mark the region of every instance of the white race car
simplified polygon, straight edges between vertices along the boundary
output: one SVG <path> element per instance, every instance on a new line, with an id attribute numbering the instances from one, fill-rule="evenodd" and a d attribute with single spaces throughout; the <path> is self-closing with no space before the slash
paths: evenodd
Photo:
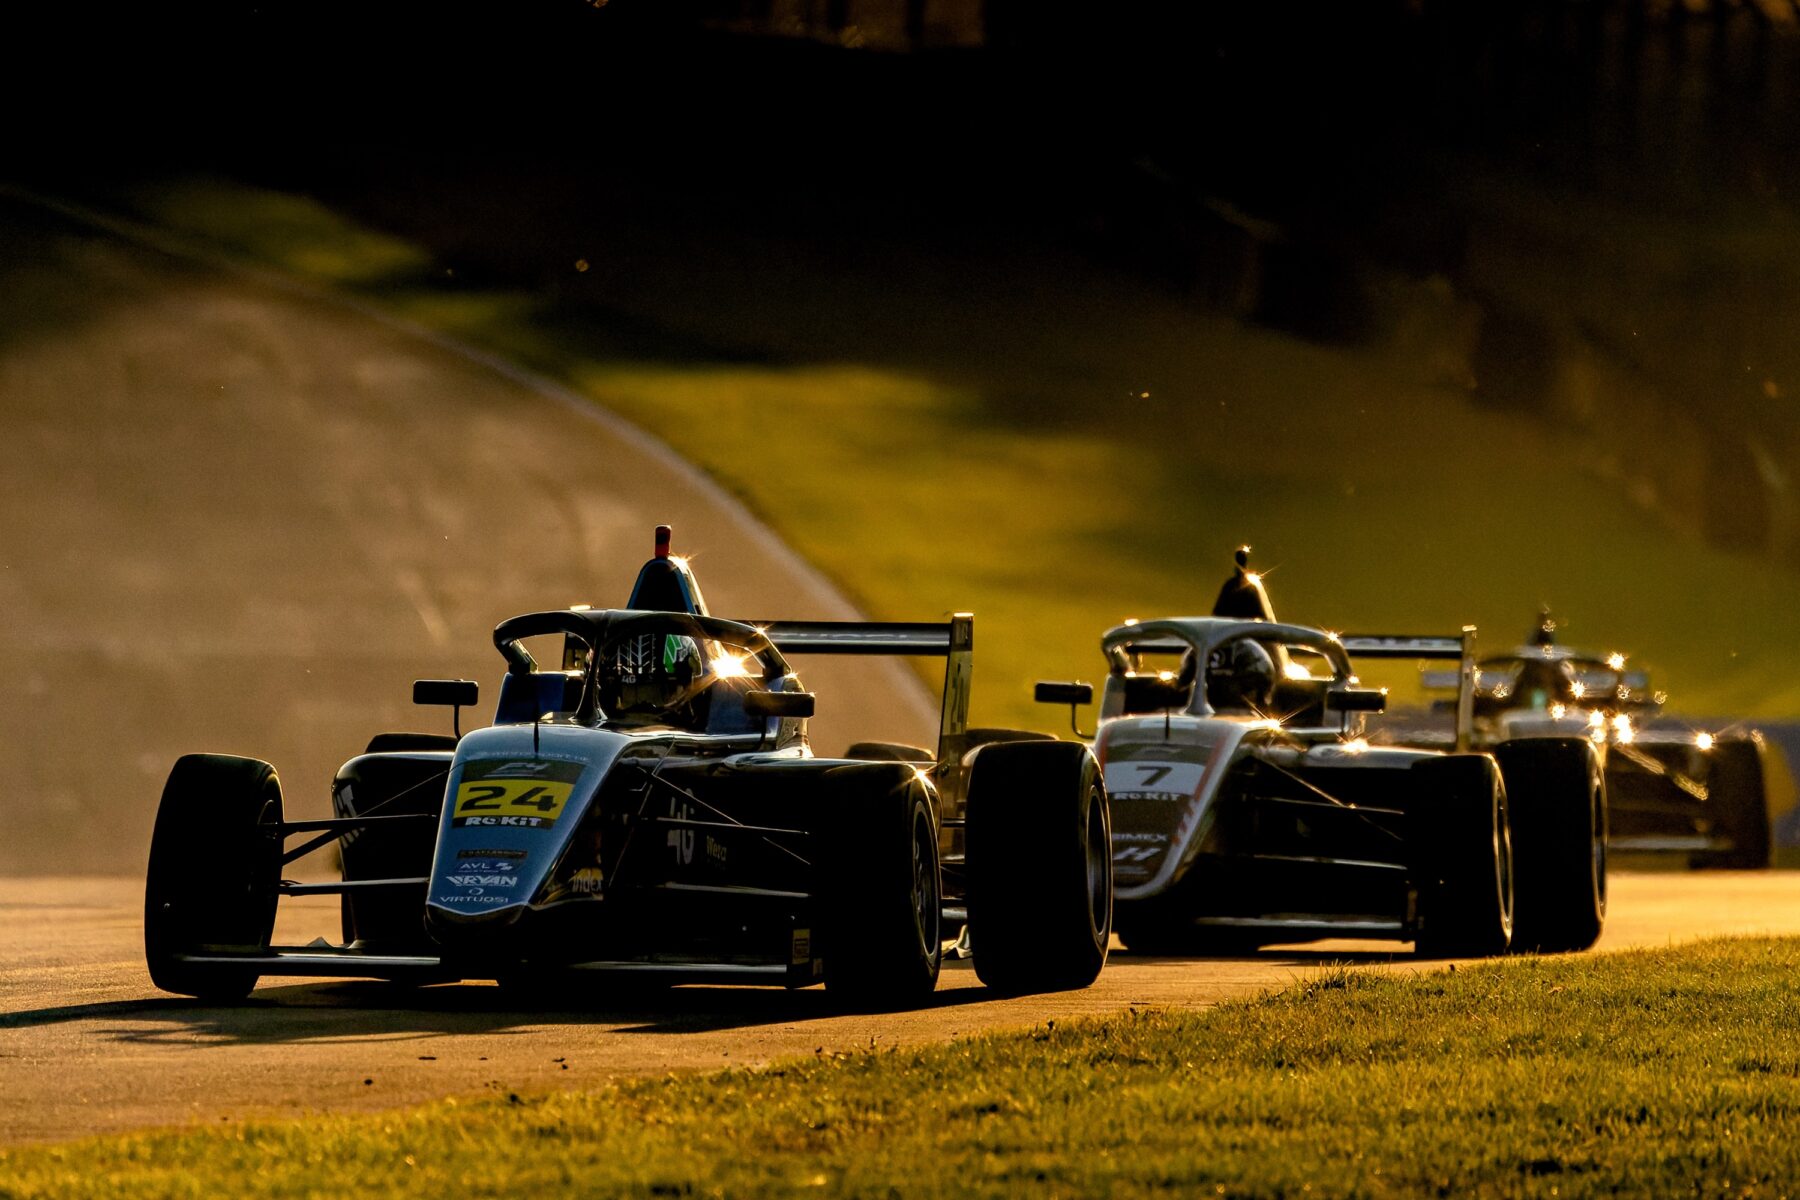
<path id="1" fill-rule="evenodd" d="M 1221 594 L 1215 615 L 1127 623 L 1103 635 L 1107 674 L 1094 741 L 1112 803 L 1116 930 L 1129 950 L 1151 953 L 1239 953 L 1269 944 L 1343 937 L 1409 940 L 1424 955 L 1492 955 L 1514 948 L 1553 951 L 1585 949 L 1599 938 L 1606 910 L 1606 795 L 1596 748 L 1586 736 L 1534 739 L 1487 753 L 1471 749 L 1475 670 L 1473 628 L 1449 637 L 1350 637 L 1272 621 L 1267 599 L 1240 550 L 1238 571 Z M 1409 659 L 1452 658 L 1459 662 L 1458 742 L 1452 750 L 1371 744 L 1364 738 L 1366 717 L 1385 708 L 1386 692 L 1360 686 L 1351 656 Z M 1039 683 L 1038 700 L 1073 705 L 1092 701 L 1092 687 L 1081 683 Z"/>

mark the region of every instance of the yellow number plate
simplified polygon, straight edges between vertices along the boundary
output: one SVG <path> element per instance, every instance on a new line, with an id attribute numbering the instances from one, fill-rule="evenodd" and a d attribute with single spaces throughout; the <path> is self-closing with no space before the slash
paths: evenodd
<path id="1" fill-rule="evenodd" d="M 559 817 L 573 790 L 573 783 L 522 779 L 489 779 L 463 783 L 458 787 L 453 814 L 454 818 L 536 818 L 533 825 L 550 825 Z"/>

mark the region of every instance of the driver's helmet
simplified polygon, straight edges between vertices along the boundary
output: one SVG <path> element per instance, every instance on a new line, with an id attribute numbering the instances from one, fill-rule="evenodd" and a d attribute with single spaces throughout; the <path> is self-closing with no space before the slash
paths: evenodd
<path id="1" fill-rule="evenodd" d="M 1513 686 L 1513 692 L 1519 706 L 1537 710 L 1547 709 L 1554 703 L 1571 704 L 1576 703 L 1575 689 L 1576 675 L 1572 664 L 1566 660 L 1546 660 L 1526 659 Z"/>
<path id="2" fill-rule="evenodd" d="M 1273 698 L 1277 677 L 1274 660 L 1266 648 L 1251 638 L 1238 638 L 1225 646 L 1216 648 L 1209 654 L 1205 674 L 1206 696 L 1209 705 L 1216 711 L 1237 710 L 1259 711 L 1265 709 Z"/>
<path id="3" fill-rule="evenodd" d="M 610 717 L 650 716 L 682 723 L 692 706 L 696 682 L 704 676 L 705 665 L 700 646 L 694 637 L 670 633 L 645 633 L 619 638 L 604 649 L 596 664 L 597 696 L 601 710 Z"/>

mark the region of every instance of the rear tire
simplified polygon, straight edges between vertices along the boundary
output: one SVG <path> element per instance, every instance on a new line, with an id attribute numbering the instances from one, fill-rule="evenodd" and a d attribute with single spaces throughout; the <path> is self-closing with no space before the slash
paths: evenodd
<path id="1" fill-rule="evenodd" d="M 1086 747 L 1074 742 L 1023 741 L 985 746 L 976 756 L 969 780 L 966 832 L 969 926 L 975 973 L 987 987 L 1014 994 L 1081 988 L 1093 983 L 1106 961 L 1112 929 L 1112 861 L 1110 814 L 1097 763 Z"/>
<path id="2" fill-rule="evenodd" d="M 871 761 L 895 761 L 919 763 L 933 762 L 933 753 L 922 748 L 899 743 L 866 741 L 852 743 L 842 756 L 847 759 Z"/>
<path id="3" fill-rule="evenodd" d="M 273 930 L 281 870 L 282 795 L 274 767 L 258 760 L 220 755 L 187 755 L 177 761 L 165 786 L 154 827 L 146 880 L 144 926 L 146 960 L 153 983 L 162 990 L 212 1001 L 242 1000 L 254 987 L 260 974 L 254 966 L 180 961 L 180 957 L 213 947 L 248 953 L 267 953 Z"/>
<path id="4" fill-rule="evenodd" d="M 936 818 L 929 789 L 915 778 L 908 784 L 891 766 L 849 768 L 837 773 L 837 787 L 823 816 L 830 826 L 819 865 L 821 902 L 816 917 L 827 992 L 851 1006 L 862 1009 L 896 1009 L 920 1006 L 935 989 L 942 958 L 942 890 Z"/>
<path id="5" fill-rule="evenodd" d="M 1711 764 L 1707 779 L 1708 803 L 1715 827 L 1732 841 L 1732 849 L 1703 856 L 1700 865 L 1725 869 L 1763 869 L 1770 866 L 1772 842 L 1760 745 L 1754 739 L 1719 741 L 1709 753 Z"/>
<path id="6" fill-rule="evenodd" d="M 1458 755 L 1423 761 L 1412 768 L 1419 791 L 1412 808 L 1416 844 L 1413 851 L 1422 926 L 1414 942 L 1420 957 L 1484 957 L 1505 953 L 1512 933 L 1514 892 L 1512 856 L 1506 790 L 1496 762 L 1485 755 Z"/>
<path id="7" fill-rule="evenodd" d="M 1039 732 L 1000 727 L 971 727 L 964 732 L 964 750 L 974 749 L 981 746 L 1022 742 L 1054 742 L 1059 740 L 1051 735 Z"/>
<path id="8" fill-rule="evenodd" d="M 439 817 L 453 758 L 449 752 L 387 752 L 375 757 L 361 756 L 344 765 L 333 785 L 333 813 L 340 820 L 365 815 Z M 346 893 L 341 899 L 343 941 L 374 953 L 431 956 L 440 952 L 425 931 L 423 919 L 427 885 L 392 887 Z M 434 868 L 436 831 L 426 822 L 367 825 L 347 831 L 335 845 L 345 882 L 430 876 Z"/>
<path id="9" fill-rule="evenodd" d="M 424 751 L 455 751 L 459 738 L 449 735 L 409 732 L 388 732 L 373 735 L 365 750 L 367 754 Z"/>
<path id="10" fill-rule="evenodd" d="M 1552 953 L 1590 949 L 1602 932 L 1606 913 L 1608 811 L 1603 775 L 1597 750 L 1585 739 L 1524 739 L 1499 746 L 1494 752 L 1505 782 L 1512 828 L 1516 894 L 1512 950 Z"/>

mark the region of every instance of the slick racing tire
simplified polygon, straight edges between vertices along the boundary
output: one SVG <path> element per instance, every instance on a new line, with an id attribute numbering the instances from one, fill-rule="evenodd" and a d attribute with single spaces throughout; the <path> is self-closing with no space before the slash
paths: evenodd
<path id="1" fill-rule="evenodd" d="M 1057 741 L 1023 741 L 985 746 L 976 756 L 969 780 L 966 826 L 969 931 L 977 977 L 990 988 L 1013 994 L 1071 989 L 1091 985 L 1105 964 L 1112 930 L 1112 856 L 1109 806 L 1095 758 L 1083 744 Z"/>
<path id="2" fill-rule="evenodd" d="M 1706 806 L 1710 813 L 1714 830 L 1731 841 L 1731 849 L 1700 855 L 1695 865 L 1726 869 L 1763 869 L 1771 865 L 1771 838 L 1765 780 L 1759 744 L 1749 739 L 1720 740 L 1709 752 Z"/>
<path id="3" fill-rule="evenodd" d="M 242 1000 L 254 987 L 260 973 L 254 966 L 182 961 L 185 955 L 207 952 L 266 954 L 272 935 L 281 869 L 282 795 L 275 768 L 258 760 L 220 755 L 187 755 L 177 761 L 164 788 L 152 836 L 145 894 L 144 929 L 146 960 L 153 983 L 162 990 L 212 1001 Z"/>
<path id="4" fill-rule="evenodd" d="M 911 766 L 872 763 L 835 771 L 822 818 L 828 824 L 819 869 L 818 932 L 827 993 L 850 1007 L 867 1010 L 911 1008 L 923 1003 L 935 989 L 942 961 L 942 890 L 937 823 L 932 794 Z"/>
<path id="5" fill-rule="evenodd" d="M 929 763 L 935 759 L 933 753 L 920 747 L 897 743 L 863 741 L 852 743 L 846 750 L 843 757 L 854 760 Z"/>
<path id="6" fill-rule="evenodd" d="M 1524 739 L 1498 746 L 1494 752 L 1504 780 L 1511 822 L 1516 896 L 1511 950 L 1550 953 L 1586 950 L 1599 939 L 1606 916 L 1608 807 L 1598 750 L 1586 738 Z"/>
<path id="7" fill-rule="evenodd" d="M 361 756 L 341 768 L 333 788 L 333 814 L 340 820 L 370 815 L 439 817 L 452 760 L 448 751 L 388 751 L 376 756 Z M 403 956 L 435 956 L 439 951 L 424 930 L 423 916 L 427 886 L 421 884 L 356 890 L 340 897 L 343 941 L 370 953 Z M 336 845 L 343 879 L 349 882 L 430 876 L 433 866 L 436 831 L 426 823 L 402 821 L 350 829 Z"/>
<path id="8" fill-rule="evenodd" d="M 1506 790 L 1496 762 L 1485 755 L 1455 755 L 1421 762 L 1412 768 L 1417 791 L 1412 808 L 1414 874 L 1422 922 L 1414 947 L 1421 957 L 1484 957 L 1505 953 L 1512 933 L 1514 895 L 1513 866 Z"/>

